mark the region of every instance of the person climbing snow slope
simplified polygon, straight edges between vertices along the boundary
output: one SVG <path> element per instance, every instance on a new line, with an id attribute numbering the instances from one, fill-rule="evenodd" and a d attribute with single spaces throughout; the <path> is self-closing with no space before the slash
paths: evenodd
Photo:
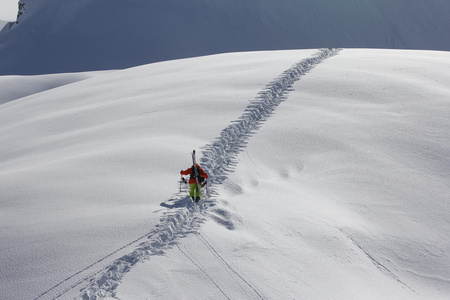
<path id="1" fill-rule="evenodd" d="M 190 196 L 194 202 L 198 202 L 200 200 L 201 194 L 201 187 L 205 185 L 206 183 L 206 179 L 208 178 L 208 174 L 201 168 L 199 164 L 194 165 L 196 166 L 193 165 L 189 168 L 186 170 L 181 170 L 180 174 L 183 175 L 190 175 L 190 178 L 188 182 L 190 186 Z"/>

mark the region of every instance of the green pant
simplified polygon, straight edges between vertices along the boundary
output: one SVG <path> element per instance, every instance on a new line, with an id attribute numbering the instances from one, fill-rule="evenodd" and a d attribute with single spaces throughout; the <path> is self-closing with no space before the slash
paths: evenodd
<path id="1" fill-rule="evenodd" d="M 190 184 L 190 197 L 200 197 L 201 195 L 201 190 L 200 192 L 201 186 L 199 183 L 198 188 L 197 190 L 197 184 L 195 183 L 192 184 Z"/>

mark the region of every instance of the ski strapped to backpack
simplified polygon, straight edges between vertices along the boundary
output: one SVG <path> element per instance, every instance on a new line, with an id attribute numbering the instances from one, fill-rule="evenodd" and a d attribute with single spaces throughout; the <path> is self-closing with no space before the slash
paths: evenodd
<path id="1" fill-rule="evenodd" d="M 202 174 L 200 166 L 196 163 L 196 159 L 195 154 L 196 154 L 195 150 L 193 150 L 192 155 L 193 165 L 191 169 L 191 175 L 190 173 L 191 178 L 194 178 L 196 182 L 196 193 L 199 193 L 200 195 L 200 188 L 206 186 L 206 190 L 207 188 L 207 182 L 206 178 L 202 176 Z"/>
<path id="2" fill-rule="evenodd" d="M 200 192 L 199 179 L 199 171 L 197 167 L 195 154 L 195 150 L 193 150 L 192 157 L 193 162 L 193 166 L 191 170 L 191 177 L 193 172 L 193 174 L 196 182 L 196 194 Z"/>
<path id="3" fill-rule="evenodd" d="M 198 183 L 201 184 L 205 181 L 205 178 L 200 174 L 199 167 L 197 165 L 193 165 L 193 167 L 191 169 L 191 175 L 190 173 L 191 178 L 193 178 L 198 179 Z"/>

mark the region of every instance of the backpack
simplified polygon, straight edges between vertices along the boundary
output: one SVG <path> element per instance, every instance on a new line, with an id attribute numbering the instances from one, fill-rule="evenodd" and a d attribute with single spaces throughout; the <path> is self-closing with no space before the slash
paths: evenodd
<path id="1" fill-rule="evenodd" d="M 191 168 L 191 172 L 190 177 L 195 179 L 197 176 L 198 183 L 202 183 L 206 180 L 205 179 L 204 177 L 200 175 L 200 167 L 196 166 L 192 166 Z"/>

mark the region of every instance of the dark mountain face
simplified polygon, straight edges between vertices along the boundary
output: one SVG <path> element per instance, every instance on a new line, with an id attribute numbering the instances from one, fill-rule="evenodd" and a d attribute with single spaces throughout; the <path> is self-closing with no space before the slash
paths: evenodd
<path id="1" fill-rule="evenodd" d="M 17 22 L 9 25 L 0 33 L 0 74 L 36 74 L 124 68 L 159 61 L 226 52 L 334 47 L 357 48 L 382 48 L 450 50 L 450 40 L 447 31 L 450 26 L 450 0 L 409 0 L 333 0 L 149 0 L 81 0 L 71 1 L 43 0 L 38 3 L 23 0 L 19 2 L 20 8 Z"/>

